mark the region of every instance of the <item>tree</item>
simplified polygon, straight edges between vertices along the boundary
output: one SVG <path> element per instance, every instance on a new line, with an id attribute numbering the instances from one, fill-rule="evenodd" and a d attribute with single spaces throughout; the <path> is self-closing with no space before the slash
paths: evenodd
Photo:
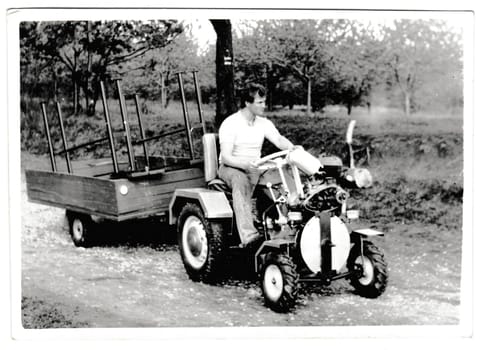
<path id="1" fill-rule="evenodd" d="M 47 62 L 59 62 L 69 71 L 72 81 L 74 109 L 77 110 L 80 89 L 84 92 L 86 108 L 94 112 L 94 106 L 99 96 L 99 82 L 108 78 L 108 67 L 118 65 L 143 55 L 153 49 L 166 46 L 182 31 L 182 26 L 175 20 L 159 20 L 157 21 L 100 21 L 92 22 L 88 21 L 72 22 L 36 22 L 21 26 L 21 39 L 27 51 L 32 50 L 43 60 Z"/>
<path id="2" fill-rule="evenodd" d="M 139 92 L 145 97 L 152 98 L 156 98 L 160 100 L 162 109 L 166 107 L 170 98 L 172 98 L 176 89 L 171 87 L 177 85 L 177 80 L 174 72 L 181 71 L 197 70 L 201 64 L 201 59 L 197 53 L 197 46 L 190 34 L 189 28 L 185 27 L 183 32 L 164 47 L 154 49 L 148 52 L 144 55 L 120 65 L 113 67 L 113 74 L 121 75 L 125 77 L 126 82 L 124 86 L 127 91 Z M 186 80 L 187 86 L 193 87 L 192 80 Z"/>
<path id="3" fill-rule="evenodd" d="M 450 65 L 455 66 L 460 65 L 461 52 L 458 37 L 448 30 L 443 22 L 419 20 L 396 20 L 392 27 L 383 27 L 383 41 L 387 46 L 385 57 L 390 81 L 402 91 L 404 110 L 407 116 L 411 114 L 412 108 L 416 106 L 416 94 L 425 82 L 443 74 Z"/>
<path id="4" fill-rule="evenodd" d="M 232 28 L 230 20 L 210 20 L 217 35 L 216 46 L 216 84 L 217 90 L 216 113 L 215 123 L 216 123 L 217 128 L 227 116 L 237 111 L 234 90 L 234 77 L 233 58 L 232 35 Z"/>
<path id="5" fill-rule="evenodd" d="M 332 99 L 334 103 L 340 103 L 346 106 L 349 116 L 353 106 L 358 105 L 364 102 L 370 107 L 370 94 L 373 87 L 381 82 L 384 46 L 382 41 L 380 41 L 375 30 L 368 24 L 366 25 L 356 21 L 348 21 L 348 29 L 345 36 L 341 37 L 339 41 L 335 43 L 335 53 L 334 58 L 331 63 L 331 70 L 330 79 L 333 83 L 332 89 Z"/>
<path id="6" fill-rule="evenodd" d="M 341 20 L 264 20 L 256 22 L 254 29 L 243 34 L 243 38 L 240 42 L 242 46 L 239 50 L 241 61 L 246 61 L 254 67 L 264 67 L 268 90 L 271 96 L 272 91 L 283 78 L 293 77 L 298 78 L 305 87 L 307 112 L 309 114 L 312 108 L 312 90 L 315 86 L 316 81 L 327 75 L 330 62 L 335 58 L 335 44 L 345 33 L 345 21 Z"/>

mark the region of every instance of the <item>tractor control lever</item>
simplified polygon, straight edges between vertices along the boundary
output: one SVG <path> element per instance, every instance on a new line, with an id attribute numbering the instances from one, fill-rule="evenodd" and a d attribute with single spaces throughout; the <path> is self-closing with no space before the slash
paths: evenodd
<path id="1" fill-rule="evenodd" d="M 278 213 L 278 218 L 276 221 L 277 224 L 282 225 L 287 224 L 287 220 L 285 216 L 282 215 L 279 205 L 284 204 L 287 202 L 285 197 L 283 195 L 276 199 L 276 197 L 273 191 L 272 185 L 269 181 L 266 185 L 270 193 L 274 203 L 276 204 L 276 208 Z"/>

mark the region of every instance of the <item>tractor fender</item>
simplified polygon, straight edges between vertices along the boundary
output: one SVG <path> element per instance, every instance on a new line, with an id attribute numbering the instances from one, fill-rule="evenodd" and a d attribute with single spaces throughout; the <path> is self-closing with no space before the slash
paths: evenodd
<path id="1" fill-rule="evenodd" d="M 367 237 L 380 236 L 384 236 L 384 233 L 380 231 L 368 228 L 364 228 L 362 229 L 354 230 L 351 232 L 351 236 L 356 237 Z"/>
<path id="2" fill-rule="evenodd" d="M 289 249 L 291 245 L 295 243 L 294 240 L 284 239 L 274 239 L 270 240 L 264 241 L 255 254 L 255 272 L 258 274 L 263 263 L 263 259 L 265 255 L 271 252 L 281 252 L 286 251 L 289 255 Z"/>
<path id="3" fill-rule="evenodd" d="M 188 188 L 186 189 L 176 189 L 169 204 L 169 224 L 175 224 L 178 216 L 183 207 L 187 203 L 196 203 L 200 205 L 207 219 L 212 219 L 233 218 L 233 211 L 229 202 L 224 193 L 219 191 L 216 191 L 204 188 Z"/>

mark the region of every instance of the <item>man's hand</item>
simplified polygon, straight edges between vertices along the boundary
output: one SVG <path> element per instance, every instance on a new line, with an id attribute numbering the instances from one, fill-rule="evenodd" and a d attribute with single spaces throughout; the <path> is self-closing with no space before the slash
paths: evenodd
<path id="1" fill-rule="evenodd" d="M 244 165 L 244 169 L 248 171 L 252 171 L 257 169 L 259 167 L 256 165 L 256 161 L 252 160 L 254 161 L 247 161 Z"/>
<path id="2" fill-rule="evenodd" d="M 289 148 L 289 150 L 290 152 L 296 150 L 304 150 L 303 146 L 299 145 L 293 145 L 293 146 Z"/>

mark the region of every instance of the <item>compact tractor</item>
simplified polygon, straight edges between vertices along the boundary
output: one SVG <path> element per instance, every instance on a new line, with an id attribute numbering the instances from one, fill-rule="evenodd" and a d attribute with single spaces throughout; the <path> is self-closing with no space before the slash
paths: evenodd
<path id="1" fill-rule="evenodd" d="M 354 229 L 354 222 L 359 218 L 359 211 L 347 209 L 349 193 L 346 188 L 364 188 L 372 186 L 372 176 L 368 170 L 354 167 L 352 147 L 352 137 L 355 121 L 349 123 L 346 138 L 351 157 L 349 167 L 344 167 L 340 158 L 334 156 L 317 158 L 300 148 L 290 151 L 282 151 L 263 157 L 257 162 L 258 170 L 262 175 L 254 193 L 254 219 L 265 240 L 254 249 L 238 248 L 240 242 L 231 205 L 231 191 L 222 180 L 217 178 L 218 158 L 217 135 L 208 133 L 203 136 L 205 177 L 207 184 L 206 188 L 177 189 L 172 199 L 170 215 L 172 223 L 176 223 L 181 256 L 187 273 L 192 280 L 211 283 L 221 278 L 223 267 L 230 265 L 231 251 L 242 249 L 253 256 L 255 274 L 259 276 L 266 305 L 276 312 L 287 312 L 295 306 L 301 282 L 316 282 L 327 286 L 334 280 L 347 278 L 360 296 L 376 298 L 385 291 L 388 278 L 387 264 L 381 250 L 367 239 L 384 233 L 368 228 Z"/>

